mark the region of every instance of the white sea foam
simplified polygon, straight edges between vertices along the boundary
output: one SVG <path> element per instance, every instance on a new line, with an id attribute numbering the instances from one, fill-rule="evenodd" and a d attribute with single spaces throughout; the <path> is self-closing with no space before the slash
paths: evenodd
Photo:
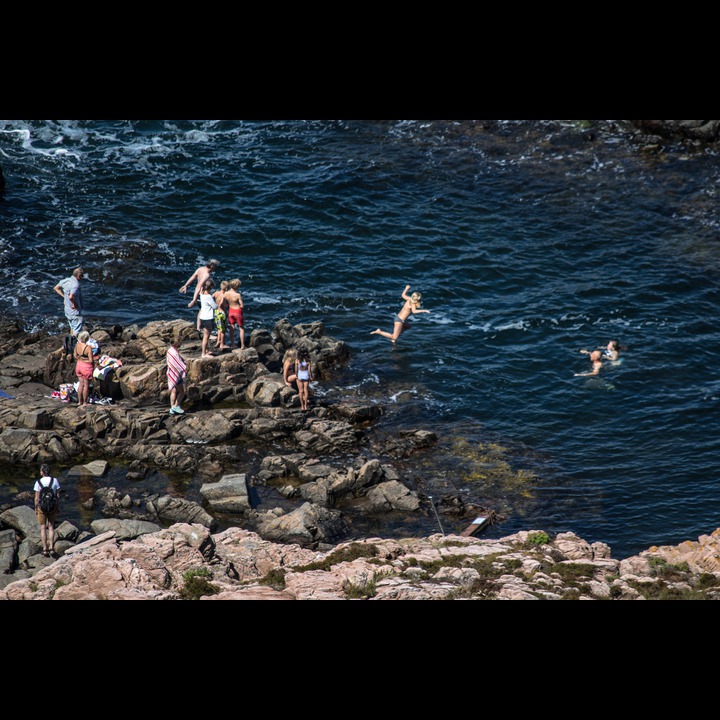
<path id="1" fill-rule="evenodd" d="M 184 139 L 192 143 L 201 143 L 209 141 L 210 137 L 208 133 L 202 131 L 196 130 L 192 130 L 185 133 Z"/>
<path id="2" fill-rule="evenodd" d="M 411 389 L 398 391 L 399 392 L 395 393 L 388 398 L 391 402 L 396 403 L 401 396 L 405 395 L 409 395 L 418 396 L 419 394 L 416 388 Z"/>
<path id="3" fill-rule="evenodd" d="M 529 328 L 529 324 L 527 320 L 519 320 L 503 325 L 499 325 L 495 327 L 496 331 L 500 332 L 508 330 L 520 330 L 525 331 Z"/>
<path id="4" fill-rule="evenodd" d="M 253 293 L 249 293 L 248 295 L 251 301 L 257 304 L 270 305 L 281 305 L 284 301 L 280 298 L 276 297 L 263 293 L 255 292 Z M 242 295 L 243 292 L 243 287 L 241 285 L 240 291 Z"/>
<path id="5" fill-rule="evenodd" d="M 486 333 L 494 331 L 492 324 L 488 322 L 483 325 L 476 325 L 472 324 L 467 328 L 472 331 L 480 331 Z"/>

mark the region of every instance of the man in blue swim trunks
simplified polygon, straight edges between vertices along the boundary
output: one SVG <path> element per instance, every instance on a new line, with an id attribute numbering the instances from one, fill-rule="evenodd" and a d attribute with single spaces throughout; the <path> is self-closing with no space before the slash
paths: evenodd
<path id="1" fill-rule="evenodd" d="M 82 314 L 83 310 L 80 282 L 84 275 L 83 268 L 76 268 L 71 275 L 58 283 L 53 289 L 58 294 L 64 299 L 64 310 L 66 318 L 70 327 L 70 331 L 73 336 L 77 336 L 82 329 L 83 323 L 83 318 Z"/>

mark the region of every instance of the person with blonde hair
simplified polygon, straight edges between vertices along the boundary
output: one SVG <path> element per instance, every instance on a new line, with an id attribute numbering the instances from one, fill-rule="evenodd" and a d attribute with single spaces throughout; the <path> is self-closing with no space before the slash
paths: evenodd
<path id="1" fill-rule="evenodd" d="M 212 279 L 207 279 L 204 284 L 199 296 L 200 302 L 199 321 L 202 334 L 202 358 L 210 358 L 215 356 L 208 349 L 208 342 L 212 331 L 215 327 L 214 317 L 214 313 L 218 306 L 212 294 L 214 286 Z"/>
<path id="2" fill-rule="evenodd" d="M 296 349 L 290 348 L 285 352 L 283 360 L 283 377 L 286 385 L 296 390 L 297 390 L 297 378 L 295 366 L 298 354 Z"/>
<path id="3" fill-rule="evenodd" d="M 77 394 L 78 396 L 78 408 L 88 404 L 90 382 L 92 379 L 95 366 L 95 358 L 92 347 L 88 342 L 90 336 L 87 331 L 81 331 L 77 337 L 77 343 L 74 350 L 74 357 L 76 361 L 76 375 L 79 381 Z"/>
<path id="4" fill-rule="evenodd" d="M 225 293 L 225 298 L 228 304 L 228 318 L 231 349 L 235 350 L 235 326 L 237 326 L 239 331 L 240 351 L 245 350 L 244 305 L 242 296 L 239 290 L 242 284 L 240 280 L 236 278 L 230 281 L 228 290 Z"/>
<path id="5" fill-rule="evenodd" d="M 225 337 L 228 327 L 228 316 L 229 304 L 226 298 L 226 293 L 230 284 L 226 281 L 221 281 L 220 288 L 212 295 L 218 307 L 214 311 L 214 320 L 217 333 L 217 340 L 216 344 L 219 351 L 224 351 L 227 347 L 225 344 Z"/>
<path id="6" fill-rule="evenodd" d="M 402 308 L 394 318 L 394 328 L 392 333 L 385 332 L 379 329 L 371 332 L 371 334 L 378 334 L 391 340 L 393 345 L 401 334 L 410 327 L 409 320 L 411 316 L 421 313 L 428 313 L 431 311 L 422 309 L 422 295 L 418 292 L 408 295 L 411 286 L 408 284 L 402 294 L 402 298 L 405 302 Z"/>

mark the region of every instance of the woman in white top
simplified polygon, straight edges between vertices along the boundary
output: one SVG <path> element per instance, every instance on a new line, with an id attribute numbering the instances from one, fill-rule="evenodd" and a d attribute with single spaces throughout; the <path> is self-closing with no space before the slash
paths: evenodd
<path id="1" fill-rule="evenodd" d="M 60 485 L 57 479 L 51 476 L 50 469 L 47 464 L 42 464 L 40 469 L 41 479 L 35 482 L 34 487 L 35 496 L 34 499 L 36 514 L 40 527 L 41 539 L 43 547 L 43 556 L 48 557 L 54 554 L 54 539 L 55 525 L 59 511 L 60 499 Z M 55 507 L 46 514 L 43 510 L 40 503 L 41 493 L 43 488 L 51 488 L 55 496 Z"/>
<path id="2" fill-rule="evenodd" d="M 212 294 L 214 284 L 212 279 L 207 279 L 203 285 L 199 297 L 200 304 L 199 319 L 199 328 L 203 334 L 202 341 L 202 358 L 207 358 L 214 357 L 214 354 L 207 351 L 207 347 L 211 332 L 215 329 L 214 313 L 218 306 Z"/>

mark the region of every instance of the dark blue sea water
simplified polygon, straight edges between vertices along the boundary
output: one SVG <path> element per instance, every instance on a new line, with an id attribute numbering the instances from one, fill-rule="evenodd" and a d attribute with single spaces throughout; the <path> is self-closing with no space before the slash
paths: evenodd
<path id="1" fill-rule="evenodd" d="M 121 120 L 0 120 L 0 162 L 8 186 L 0 202 L 0 312 L 34 328 L 65 332 L 61 304 L 51 287 L 80 263 L 86 269 L 85 302 L 90 322 L 131 324 L 193 315 L 177 290 L 208 256 L 222 261 L 218 279 L 241 278 L 249 329 L 270 328 L 283 316 L 294 322 L 324 321 L 328 333 L 349 343 L 353 361 L 331 387 L 318 387 L 318 393 L 347 393 L 380 400 L 390 406 L 387 427 L 434 429 L 452 452 L 477 461 L 495 448 L 518 478 L 513 484 L 467 473 L 465 461 L 436 470 L 502 510 L 505 521 L 490 530 L 498 537 L 522 529 L 575 532 L 587 540 L 608 542 L 615 557 L 626 557 L 653 545 L 693 540 L 720 527 L 720 330 L 719 168 L 717 151 L 668 145 L 648 151 L 617 126 L 591 131 L 577 121 Z M 370 330 L 390 329 L 405 284 L 422 293 L 427 310 L 394 347 Z M 599 378 L 575 378 L 591 364 L 577 350 L 603 345 L 615 337 L 627 348 L 619 365 L 605 368 Z"/>

